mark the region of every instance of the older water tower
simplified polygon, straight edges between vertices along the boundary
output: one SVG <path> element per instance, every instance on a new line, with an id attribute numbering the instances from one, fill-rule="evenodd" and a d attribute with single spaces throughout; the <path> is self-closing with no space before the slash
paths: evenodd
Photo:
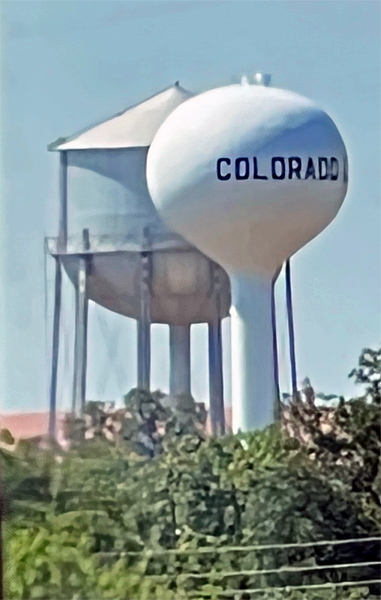
<path id="1" fill-rule="evenodd" d="M 136 319 L 138 330 L 138 363 L 137 386 L 150 388 L 150 323 L 164 323 L 170 326 L 170 390 L 171 394 L 190 393 L 190 327 L 192 323 L 209 323 L 210 410 L 214 432 L 224 430 L 221 342 L 221 319 L 227 315 L 230 307 L 230 282 L 225 271 L 164 224 L 152 203 L 146 183 L 146 161 L 148 149 L 158 129 L 173 110 L 193 95 L 176 84 L 153 97 L 69 138 L 56 140 L 48 149 L 60 152 L 60 215 L 58 236 L 47 240 L 48 250 L 56 261 L 55 300 L 50 398 L 51 406 L 51 434 L 54 429 L 57 382 L 61 285 L 61 264 L 65 269 L 75 288 L 76 299 L 73 399 L 73 409 L 82 410 L 86 396 L 87 316 L 89 299 L 122 315 Z"/>

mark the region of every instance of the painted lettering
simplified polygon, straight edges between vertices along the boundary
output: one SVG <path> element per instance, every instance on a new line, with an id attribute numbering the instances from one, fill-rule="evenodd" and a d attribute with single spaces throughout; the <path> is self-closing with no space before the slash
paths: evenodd
<path id="1" fill-rule="evenodd" d="M 292 179 L 295 172 L 295 174 L 297 179 L 301 179 L 300 172 L 302 167 L 302 163 L 301 158 L 297 157 L 291 157 L 288 159 L 289 165 L 289 170 L 288 179 Z"/>
<path id="2" fill-rule="evenodd" d="M 258 162 L 256 157 L 253 157 L 254 172 L 253 179 L 266 180 L 268 179 L 268 177 L 264 175 L 260 175 L 258 172 Z"/>
<path id="3" fill-rule="evenodd" d="M 290 180 L 329 180 L 334 181 L 338 180 L 341 172 L 343 173 L 342 177 L 344 182 L 347 182 L 348 174 L 348 164 L 346 156 L 344 159 L 342 172 L 340 161 L 335 157 L 318 157 L 316 158 L 308 157 L 305 162 L 301 157 L 295 156 L 285 157 L 279 156 L 271 157 L 271 163 L 266 166 L 263 160 L 256 157 L 244 157 L 232 158 L 224 157 L 217 160 L 216 170 L 218 180 L 225 181 L 235 178 L 235 180 L 247 180 L 251 178 L 255 180 L 267 180 L 271 177 L 274 180 L 283 180 L 287 177 Z M 234 171 L 228 168 L 234 163 Z M 265 175 L 270 172 L 272 175 Z"/>
<path id="4" fill-rule="evenodd" d="M 330 179 L 332 180 L 336 180 L 338 179 L 339 171 L 339 164 L 338 160 L 334 157 L 331 157 L 331 163 L 330 172 L 331 174 Z"/>
<path id="5" fill-rule="evenodd" d="M 285 163 L 285 159 L 282 157 L 273 157 L 271 163 L 272 178 L 274 179 L 281 180 L 285 178 L 285 170 L 286 172 Z M 281 167 L 281 171 L 280 174 L 277 174 L 276 167 L 277 162 L 278 163 L 279 163 Z"/>
<path id="6" fill-rule="evenodd" d="M 304 179 L 309 179 L 307 178 L 312 177 L 312 179 L 316 179 L 315 168 L 313 160 L 310 156 L 308 159 L 307 167 Z"/>
<path id="7" fill-rule="evenodd" d="M 319 157 L 318 159 L 319 179 L 320 180 L 325 180 L 329 178 L 329 176 L 328 159 L 324 157 Z"/>
<path id="8" fill-rule="evenodd" d="M 246 157 L 241 157 L 236 159 L 235 164 L 235 176 L 237 180 L 241 180 L 248 179 L 250 170 L 249 159 Z M 241 166 L 243 163 L 244 167 L 243 172 L 242 171 Z"/>
<path id="9" fill-rule="evenodd" d="M 224 180 L 222 181 L 228 180 L 231 178 L 231 174 L 227 172 L 224 176 L 221 172 L 221 166 L 224 161 L 228 166 L 229 164 L 230 166 L 231 162 L 230 158 L 221 158 L 217 160 L 217 176 L 219 180 Z"/>

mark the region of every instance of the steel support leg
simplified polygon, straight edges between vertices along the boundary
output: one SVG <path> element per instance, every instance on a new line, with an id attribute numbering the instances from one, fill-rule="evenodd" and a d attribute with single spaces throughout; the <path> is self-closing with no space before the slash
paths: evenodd
<path id="1" fill-rule="evenodd" d="M 277 338 L 276 310 L 275 301 L 275 285 L 276 279 L 274 279 L 272 286 L 271 304 L 272 320 L 273 342 L 274 366 L 275 393 L 274 404 L 274 421 L 279 422 L 281 416 L 280 411 L 280 397 L 279 374 L 278 349 Z"/>
<path id="2" fill-rule="evenodd" d="M 138 388 L 148 390 L 150 389 L 151 348 L 150 324 L 150 297 L 149 278 L 150 274 L 149 263 L 149 257 L 147 253 L 142 253 L 141 296 L 141 311 L 140 318 L 137 324 L 137 354 L 138 358 L 137 365 L 137 382 Z"/>
<path id="3" fill-rule="evenodd" d="M 76 291 L 75 340 L 74 361 L 73 401 L 73 412 L 83 414 L 85 408 L 86 396 L 87 351 L 87 336 L 88 314 L 87 281 L 87 261 L 85 257 L 79 257 L 78 276 Z"/>
<path id="4" fill-rule="evenodd" d="M 210 414 L 212 434 L 217 436 L 225 434 L 225 417 L 224 402 L 223 379 L 222 346 L 221 318 L 212 323 L 208 323 L 209 361 L 209 383 L 210 405 Z"/>
<path id="5" fill-rule="evenodd" d="M 170 393 L 172 396 L 182 394 L 191 394 L 191 367 L 190 344 L 190 325 L 180 326 L 170 325 Z"/>
<path id="6" fill-rule="evenodd" d="M 287 260 L 285 270 L 286 296 L 287 314 L 288 320 L 289 342 L 289 347 L 291 370 L 292 398 L 296 399 L 298 394 L 297 385 L 297 378 L 296 361 L 295 344 L 294 321 L 293 315 L 292 294 L 291 271 L 290 260 Z"/>
<path id="7" fill-rule="evenodd" d="M 59 213 L 59 227 L 58 244 L 60 251 L 65 252 L 67 247 L 68 225 L 67 189 L 68 178 L 67 151 L 60 151 L 60 169 L 59 192 L 60 196 Z"/>
<path id="8" fill-rule="evenodd" d="M 150 388 L 150 344 L 151 346 L 150 337 L 150 323 L 142 320 L 139 320 L 137 324 L 137 336 L 138 368 L 138 373 L 137 382 L 138 388 L 149 390 Z"/>
<path id="9" fill-rule="evenodd" d="M 60 321 L 62 286 L 62 278 L 61 263 L 59 257 L 55 257 L 55 292 L 54 307 L 53 326 L 52 349 L 51 375 L 50 382 L 49 415 L 49 421 L 48 432 L 50 438 L 55 439 L 56 437 L 56 427 L 57 409 L 56 405 L 57 399 L 57 386 L 58 370 Z"/>

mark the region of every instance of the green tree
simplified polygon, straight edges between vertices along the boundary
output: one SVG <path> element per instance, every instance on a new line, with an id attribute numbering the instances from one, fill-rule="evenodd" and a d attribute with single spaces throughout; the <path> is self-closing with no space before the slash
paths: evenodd
<path id="1" fill-rule="evenodd" d="M 366 393 L 371 401 L 381 405 L 381 347 L 377 349 L 365 348 L 361 353 L 358 366 L 350 372 L 349 377 L 354 379 L 355 383 L 361 384 L 366 386 Z"/>

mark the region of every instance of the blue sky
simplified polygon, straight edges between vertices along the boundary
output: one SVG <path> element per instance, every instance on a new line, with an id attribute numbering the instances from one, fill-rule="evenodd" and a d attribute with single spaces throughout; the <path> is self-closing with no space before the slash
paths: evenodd
<path id="1" fill-rule="evenodd" d="M 2 136 L 1 145 L 1 400 L 4 410 L 41 410 L 47 406 L 46 370 L 48 362 L 45 316 L 52 317 L 51 293 L 47 308 L 45 303 L 43 237 L 55 234 L 58 196 L 57 155 L 47 153 L 46 145 L 60 136 L 68 135 L 145 98 L 177 81 L 194 92 L 230 83 L 232 77 L 259 71 L 272 73 L 273 84 L 304 94 L 317 102 L 334 118 L 346 142 L 350 164 L 350 189 L 343 207 L 333 224 L 293 258 L 295 322 L 299 379 L 308 376 L 319 391 L 351 394 L 354 388 L 346 377 L 363 347 L 380 343 L 381 286 L 380 249 L 380 4 L 376 1 L 209 1 L 79 1 L 16 1 L 1 2 L 1 120 Z M 89 340 L 89 397 L 118 397 L 135 384 L 135 334 L 133 322 L 92 307 Z M 207 389 L 206 330 L 197 326 L 193 333 L 193 392 L 203 400 Z M 60 403 L 70 391 L 70 362 L 73 325 L 70 319 L 71 289 L 65 286 Z M 165 388 L 168 375 L 167 334 L 165 327 L 154 327 L 153 386 Z M 283 300 L 281 284 L 278 291 L 282 361 L 286 361 Z M 283 389 L 287 384 L 286 369 L 283 365 Z M 48 264 L 48 284 L 51 278 L 51 263 Z"/>

